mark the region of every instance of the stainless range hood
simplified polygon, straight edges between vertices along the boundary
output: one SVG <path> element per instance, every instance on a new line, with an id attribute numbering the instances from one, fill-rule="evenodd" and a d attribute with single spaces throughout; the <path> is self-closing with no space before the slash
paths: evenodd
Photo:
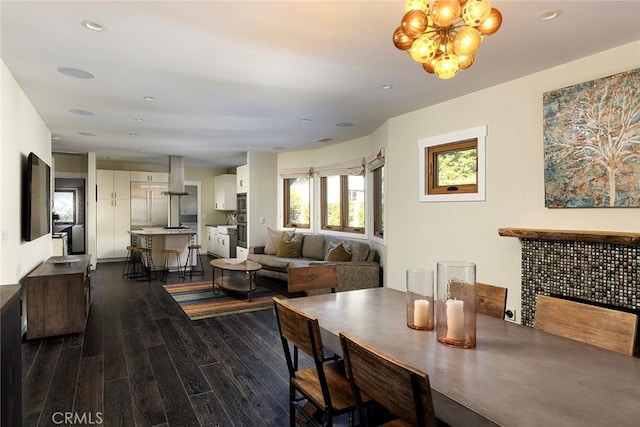
<path id="1" fill-rule="evenodd" d="M 180 196 L 187 195 L 190 193 L 185 192 L 184 181 L 184 158 L 181 156 L 169 156 L 169 190 L 165 194 L 172 196 Z"/>

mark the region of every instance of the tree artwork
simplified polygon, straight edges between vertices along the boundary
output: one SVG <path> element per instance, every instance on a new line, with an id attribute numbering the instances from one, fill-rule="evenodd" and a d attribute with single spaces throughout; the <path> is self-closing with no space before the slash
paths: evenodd
<path id="1" fill-rule="evenodd" d="M 544 115 L 545 206 L 551 208 L 574 207 L 640 207 L 640 68 L 634 70 L 544 93 L 543 97 Z"/>

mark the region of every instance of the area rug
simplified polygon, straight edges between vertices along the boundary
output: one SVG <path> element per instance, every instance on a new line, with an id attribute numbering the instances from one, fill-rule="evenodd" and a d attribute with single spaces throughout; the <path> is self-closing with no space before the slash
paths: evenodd
<path id="1" fill-rule="evenodd" d="M 263 287 L 259 287 L 252 292 L 252 302 L 248 301 L 245 293 L 228 294 L 223 290 L 217 289 L 214 295 L 212 288 L 212 282 L 203 282 L 167 285 L 162 285 L 165 289 L 191 320 L 195 320 L 271 309 L 273 305 L 272 298 L 279 294 Z"/>

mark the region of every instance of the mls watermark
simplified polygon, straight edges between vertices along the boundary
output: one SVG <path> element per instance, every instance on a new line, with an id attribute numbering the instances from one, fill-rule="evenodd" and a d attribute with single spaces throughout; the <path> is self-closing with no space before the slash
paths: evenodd
<path id="1" fill-rule="evenodd" d="M 103 416 L 102 412 L 95 412 L 97 413 L 87 412 L 82 413 L 74 412 L 55 412 L 52 416 L 52 422 L 57 425 L 99 425 L 103 424 Z"/>

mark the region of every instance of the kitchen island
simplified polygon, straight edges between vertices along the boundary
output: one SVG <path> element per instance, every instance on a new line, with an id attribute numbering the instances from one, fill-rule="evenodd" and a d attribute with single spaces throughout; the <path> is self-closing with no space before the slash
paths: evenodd
<path id="1" fill-rule="evenodd" d="M 194 236 L 198 233 L 194 230 L 186 228 L 171 228 L 155 227 L 153 228 L 145 228 L 138 230 L 129 230 L 132 237 L 132 244 L 136 246 L 145 248 L 150 250 L 152 260 L 156 270 L 164 269 L 164 249 L 184 249 L 180 255 L 181 263 L 181 269 L 185 264 L 189 245 L 194 243 Z M 171 256 L 168 261 L 168 266 L 169 270 L 173 271 L 177 270 L 177 263 L 175 257 Z M 195 265 L 195 259 L 191 259 L 187 264 L 189 266 Z"/>

